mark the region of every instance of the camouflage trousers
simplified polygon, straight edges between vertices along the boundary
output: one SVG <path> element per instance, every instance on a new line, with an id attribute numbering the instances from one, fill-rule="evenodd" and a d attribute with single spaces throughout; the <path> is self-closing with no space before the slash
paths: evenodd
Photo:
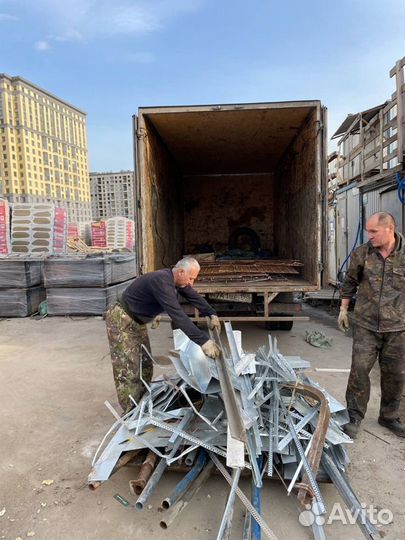
<path id="1" fill-rule="evenodd" d="M 405 353 L 405 331 L 380 333 L 374 332 L 359 326 L 355 324 L 353 334 L 353 340 L 352 363 L 346 393 L 347 408 L 351 419 L 364 419 L 370 395 L 370 381 L 369 374 L 377 359 L 380 366 L 381 395 L 380 410 L 380 416 L 388 420 L 395 419 L 399 416 L 399 407 L 404 381 Z"/>
<path id="2" fill-rule="evenodd" d="M 145 391 L 145 387 L 140 379 L 140 361 L 142 355 L 142 378 L 148 383 L 152 380 L 153 365 L 148 355 L 142 352 L 141 346 L 143 343 L 150 352 L 150 345 L 146 325 L 137 323 L 127 314 L 120 304 L 114 304 L 106 311 L 105 318 L 109 343 L 113 371 L 113 375 L 119 402 L 124 412 L 129 411 L 134 405 L 128 395 L 131 395 L 137 402 Z"/>

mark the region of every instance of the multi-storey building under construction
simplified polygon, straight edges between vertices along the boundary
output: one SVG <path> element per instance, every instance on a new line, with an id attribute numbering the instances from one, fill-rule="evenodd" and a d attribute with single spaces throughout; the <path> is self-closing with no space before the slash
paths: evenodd
<path id="1" fill-rule="evenodd" d="M 12 202 L 53 202 L 57 205 L 67 207 L 70 221 L 86 222 L 91 220 L 91 210 L 86 131 L 86 116 L 84 112 L 20 77 L 11 77 L 5 74 L 0 74 L 0 195 Z"/>

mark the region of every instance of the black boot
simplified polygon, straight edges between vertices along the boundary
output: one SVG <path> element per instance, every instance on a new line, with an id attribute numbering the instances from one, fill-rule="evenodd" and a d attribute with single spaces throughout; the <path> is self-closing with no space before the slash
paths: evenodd
<path id="1" fill-rule="evenodd" d="M 378 419 L 378 423 L 391 431 L 395 434 L 400 437 L 405 437 L 405 425 L 400 422 L 399 418 L 391 420 L 392 419 L 386 419 L 380 416 Z"/>

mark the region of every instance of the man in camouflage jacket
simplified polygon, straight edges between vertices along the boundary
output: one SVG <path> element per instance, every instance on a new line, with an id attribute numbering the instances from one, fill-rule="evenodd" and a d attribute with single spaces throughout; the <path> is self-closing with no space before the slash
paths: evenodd
<path id="1" fill-rule="evenodd" d="M 355 306 L 352 320 L 354 324 L 353 337 L 352 363 L 346 393 L 347 406 L 351 422 L 345 426 L 346 433 L 354 439 L 357 435 L 361 422 L 365 415 L 370 394 L 370 383 L 369 374 L 377 359 L 380 365 L 381 377 L 381 402 L 378 422 L 399 436 L 405 437 L 405 426 L 399 421 L 399 407 L 404 381 L 405 353 L 405 238 L 395 231 L 395 222 L 391 214 L 380 212 L 371 216 L 366 224 L 369 241 L 354 250 L 342 289 L 342 299 L 338 323 L 341 330 L 347 330 L 349 326 L 348 309 L 350 299 L 357 293 Z"/>

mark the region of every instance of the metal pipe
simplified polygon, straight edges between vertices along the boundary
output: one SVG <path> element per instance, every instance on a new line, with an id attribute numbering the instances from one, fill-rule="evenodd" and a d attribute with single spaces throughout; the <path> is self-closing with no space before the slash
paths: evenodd
<path id="1" fill-rule="evenodd" d="M 239 482 L 241 472 L 241 468 L 233 469 L 232 478 L 232 483 L 225 508 L 220 527 L 217 536 L 217 540 L 224 540 L 230 537 L 232 522 L 234 503 L 236 492 L 236 488 Z"/>
<path id="2" fill-rule="evenodd" d="M 242 536 L 242 540 L 250 540 L 251 538 L 251 516 L 250 512 L 246 510 L 244 521 Z"/>
<path id="3" fill-rule="evenodd" d="M 145 487 L 146 484 L 151 475 L 154 468 L 156 464 L 157 455 L 153 451 L 149 451 L 146 458 L 143 463 L 140 469 L 137 479 L 129 481 L 129 488 L 132 495 L 140 495 Z"/>
<path id="4" fill-rule="evenodd" d="M 183 495 L 182 499 L 178 500 L 170 509 L 165 515 L 165 516 L 160 522 L 160 528 L 167 529 L 171 525 L 176 518 L 186 507 L 192 498 L 199 490 L 203 484 L 210 476 L 214 466 L 213 462 L 209 461 L 199 476 L 188 487 L 187 491 Z"/>
<path id="5" fill-rule="evenodd" d="M 140 450 L 136 449 L 138 450 L 133 450 L 125 452 L 118 460 L 112 471 L 110 476 L 126 465 L 130 462 L 135 459 Z M 88 484 L 89 489 L 93 491 L 99 487 L 105 481 L 96 481 Z"/>
<path id="6" fill-rule="evenodd" d="M 195 464 L 192 469 L 188 472 L 176 486 L 169 496 L 164 499 L 161 504 L 162 509 L 167 510 L 177 502 L 187 490 L 189 486 L 195 479 L 201 471 L 206 463 L 207 459 L 207 455 L 206 450 L 202 449 L 199 454 Z"/>
<path id="7" fill-rule="evenodd" d="M 167 466 L 167 459 L 161 459 L 159 463 L 153 472 L 148 481 L 144 489 L 136 501 L 135 508 L 142 511 L 147 500 L 152 493 L 155 489 L 158 482 Z M 188 410 L 185 414 L 183 418 L 178 425 L 179 429 L 184 429 L 190 421 L 193 415 L 191 410 Z M 175 455 L 175 454 L 182 442 L 182 437 L 176 434 L 175 440 L 173 444 L 173 448 L 167 457 L 169 458 Z"/>
<path id="8" fill-rule="evenodd" d="M 261 510 L 261 486 L 258 486 L 255 481 L 254 477 L 252 474 L 251 487 L 251 497 L 252 505 L 260 516 Z M 261 540 L 261 530 L 260 526 L 254 518 L 255 517 L 251 516 L 251 540 Z M 260 469 L 262 465 L 262 456 L 259 456 L 257 460 L 259 468 Z"/>
<path id="9" fill-rule="evenodd" d="M 239 499 L 241 500 L 245 507 L 260 525 L 262 529 L 270 540 L 278 540 L 276 536 L 267 524 L 265 520 L 260 516 L 249 500 L 241 489 L 237 486 L 235 491 Z M 209 452 L 210 457 L 223 476 L 230 485 L 232 485 L 232 479 L 225 467 L 223 465 L 214 453 Z"/>
<path id="10" fill-rule="evenodd" d="M 373 540 L 380 537 L 378 532 L 368 518 L 364 509 L 357 498 L 345 476 L 337 466 L 332 458 L 324 451 L 321 460 L 322 465 L 331 479 L 345 503 L 355 516 L 358 525 L 366 539 Z"/>
<path id="11" fill-rule="evenodd" d="M 193 450 L 186 456 L 184 461 L 186 466 L 192 466 L 194 462 L 197 455 L 198 449 L 199 448 L 196 448 Z"/>

